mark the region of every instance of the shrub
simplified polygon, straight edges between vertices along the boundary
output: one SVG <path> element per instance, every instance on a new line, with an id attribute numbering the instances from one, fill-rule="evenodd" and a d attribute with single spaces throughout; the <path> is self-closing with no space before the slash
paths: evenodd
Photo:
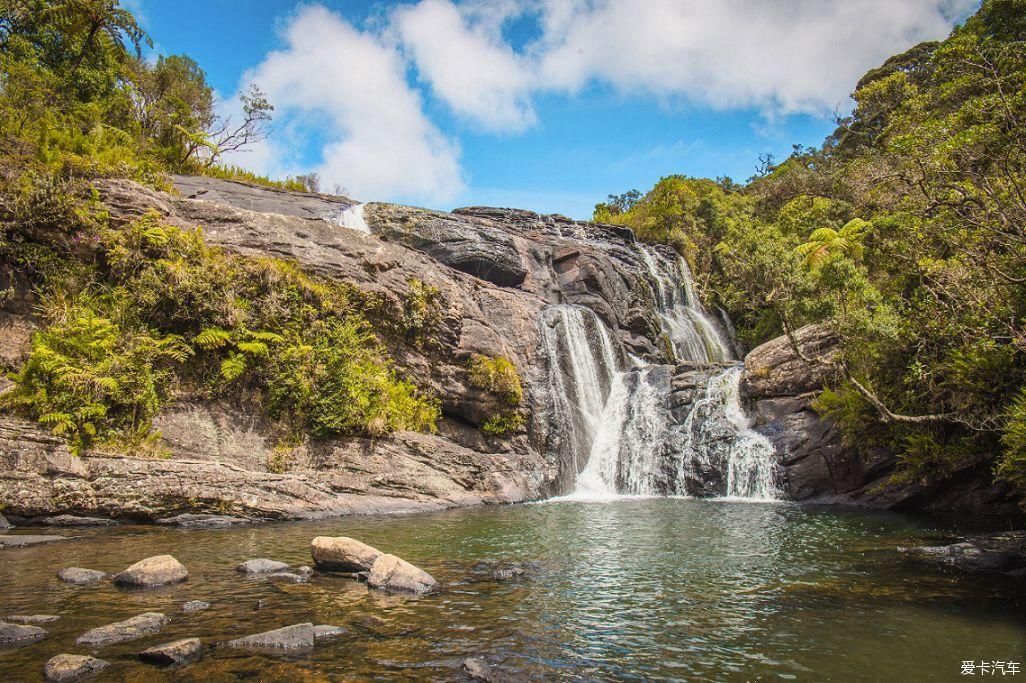
<path id="1" fill-rule="evenodd" d="M 523 415 L 515 410 L 496 414 L 492 416 L 482 424 L 481 431 L 490 436 L 494 436 L 501 437 L 518 431 L 524 428 L 525 424 L 525 420 Z"/>
<path id="2" fill-rule="evenodd" d="M 515 366 L 509 359 L 502 356 L 492 357 L 478 354 L 474 354 L 468 363 L 469 380 L 472 386 L 497 394 L 507 405 L 514 406 L 521 404 L 523 394 L 521 381 Z"/>

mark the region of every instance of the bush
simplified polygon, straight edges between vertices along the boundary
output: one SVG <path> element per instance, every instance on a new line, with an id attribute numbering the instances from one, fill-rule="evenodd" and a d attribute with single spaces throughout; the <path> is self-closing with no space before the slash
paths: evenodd
<path id="1" fill-rule="evenodd" d="M 520 378 L 515 366 L 510 360 L 502 356 L 490 357 L 478 354 L 474 354 L 468 363 L 469 382 L 472 386 L 491 392 L 499 396 L 507 405 L 514 406 L 521 404 L 523 392 Z"/>

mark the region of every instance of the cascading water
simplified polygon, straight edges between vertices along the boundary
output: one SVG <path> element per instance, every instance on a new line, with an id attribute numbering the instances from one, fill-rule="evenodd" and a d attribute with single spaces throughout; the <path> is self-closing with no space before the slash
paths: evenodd
<path id="1" fill-rule="evenodd" d="M 355 204 L 340 211 L 335 221 L 337 224 L 349 229 L 367 234 L 371 234 L 371 230 L 365 219 L 364 212 L 364 204 Z"/>
<path id="2" fill-rule="evenodd" d="M 548 307 L 543 316 L 542 337 L 549 368 L 561 465 L 560 484 L 576 498 L 598 499 L 627 495 L 710 495 L 767 500 L 775 497 L 773 447 L 764 437 L 751 430 L 740 402 L 739 384 L 742 367 L 713 368 L 701 376 L 705 384 L 694 389 L 685 414 L 671 404 L 672 366 L 644 364 L 639 358 L 617 352 L 612 336 L 592 310 L 579 306 L 557 305 Z M 686 263 L 675 261 L 644 245 L 637 246 L 652 288 L 657 311 L 678 361 L 702 364 L 730 361 L 733 357 L 727 339 L 703 309 L 694 291 Z M 626 356 L 630 366 L 622 370 L 616 359 Z"/>
<path id="3" fill-rule="evenodd" d="M 638 244 L 638 250 L 653 283 L 653 293 L 658 314 L 678 360 L 700 362 L 724 362 L 733 358 L 729 345 L 717 326 L 704 310 L 695 292 L 690 270 L 682 258 L 669 259 L 650 246 Z"/>

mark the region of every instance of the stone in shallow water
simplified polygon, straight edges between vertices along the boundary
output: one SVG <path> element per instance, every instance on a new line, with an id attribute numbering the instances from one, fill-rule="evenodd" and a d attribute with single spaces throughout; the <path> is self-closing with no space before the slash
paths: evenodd
<path id="1" fill-rule="evenodd" d="M 468 658 L 462 661 L 462 668 L 465 674 L 473 680 L 489 683 L 495 680 L 489 665 L 481 659 L 477 658 Z"/>
<path id="2" fill-rule="evenodd" d="M 81 635 L 75 642 L 81 644 L 95 646 L 103 646 L 125 642 L 158 633 L 170 620 L 162 613 L 145 613 L 123 621 L 92 629 Z"/>
<path id="3" fill-rule="evenodd" d="M 182 611 L 188 613 L 192 613 L 204 610 L 210 607 L 212 603 L 200 600 L 193 600 L 187 602 L 182 605 Z"/>
<path id="4" fill-rule="evenodd" d="M 364 543 L 348 537 L 315 537 L 311 545 L 311 554 L 315 564 L 320 569 L 334 571 L 353 572 L 366 571 L 370 570 L 377 558 L 382 555 L 381 551 Z"/>
<path id="5" fill-rule="evenodd" d="M 185 581 L 188 577 L 188 570 L 176 559 L 170 555 L 158 555 L 141 560 L 114 576 L 114 583 L 121 586 L 138 587 L 151 587 L 171 584 Z"/>
<path id="6" fill-rule="evenodd" d="M 12 526 L 8 520 L 2 515 L 0 515 L 0 530 L 7 529 L 11 528 Z"/>
<path id="7" fill-rule="evenodd" d="M 302 623 L 274 630 L 256 634 L 229 641 L 226 646 L 237 648 L 250 648 L 285 649 L 289 650 L 308 649 L 313 648 L 315 641 L 315 630 L 312 623 Z"/>
<path id="8" fill-rule="evenodd" d="M 160 666 L 183 666 L 200 660 L 203 656 L 201 640 L 197 638 L 187 638 L 149 648 L 139 653 L 139 657 L 142 661 Z"/>
<path id="9" fill-rule="evenodd" d="M 309 579 L 307 576 L 302 575 L 290 572 L 275 572 L 277 573 L 265 574 L 266 578 L 271 581 L 282 581 L 294 583 L 307 583 Z"/>
<path id="10" fill-rule="evenodd" d="M 202 514 L 195 514 L 188 513 L 166 518 L 158 519 L 156 523 L 161 525 L 174 526 L 185 528 L 219 528 L 248 523 L 252 521 L 251 519 L 242 517 L 233 517 L 224 515 Z"/>
<path id="11" fill-rule="evenodd" d="M 394 591 L 407 592 L 419 594 L 430 592 L 436 588 L 438 583 L 432 576 L 415 566 L 393 555 L 386 554 L 380 556 L 374 563 L 367 578 L 367 582 L 371 587 Z"/>
<path id="12" fill-rule="evenodd" d="M 72 654 L 59 654 L 47 661 L 43 671 L 45 680 L 50 683 L 64 683 L 81 679 L 98 674 L 109 666 L 109 662 L 99 659 L 87 656 Z"/>
<path id="13" fill-rule="evenodd" d="M 50 526 L 69 527 L 108 526 L 114 526 L 120 524 L 116 520 L 105 518 L 91 517 L 72 515 L 58 515 L 45 518 L 41 520 L 42 524 Z"/>
<path id="14" fill-rule="evenodd" d="M 0 622 L 0 644 L 4 645 L 34 641 L 39 639 L 48 634 L 46 630 L 36 626 L 16 624 Z"/>
<path id="15" fill-rule="evenodd" d="M 347 629 L 343 627 L 331 625 L 314 625 L 314 635 L 315 641 L 328 640 L 335 639 L 349 632 Z"/>
<path id="16" fill-rule="evenodd" d="M 25 547 L 31 545 L 46 544 L 66 540 L 68 537 L 56 535 L 37 535 L 15 534 L 5 534 L 0 536 L 0 549 Z"/>
<path id="17" fill-rule="evenodd" d="M 496 581 L 504 581 L 523 576 L 525 572 L 524 568 L 518 565 L 510 565 L 512 566 L 498 568 L 493 571 L 492 576 Z"/>
<path id="18" fill-rule="evenodd" d="M 57 575 L 64 582 L 76 585 L 86 585 L 95 583 L 107 577 L 107 573 L 97 570 L 75 567 L 69 567 L 59 571 Z"/>
<path id="19" fill-rule="evenodd" d="M 236 571 L 249 574 L 270 573 L 282 572 L 289 569 L 289 565 L 286 563 L 265 558 L 258 558 L 256 559 L 251 559 L 236 566 Z"/>
<path id="20" fill-rule="evenodd" d="M 50 623 L 59 620 L 61 616 L 55 615 L 36 614 L 38 615 L 12 615 L 7 617 L 6 621 L 10 623 L 29 624 L 39 624 Z"/>

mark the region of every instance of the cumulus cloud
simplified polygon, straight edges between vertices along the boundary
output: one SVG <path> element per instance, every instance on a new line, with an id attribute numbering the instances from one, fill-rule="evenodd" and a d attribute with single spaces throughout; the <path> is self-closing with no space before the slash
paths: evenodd
<path id="1" fill-rule="evenodd" d="M 485 7 L 469 4 L 463 12 L 448 0 L 424 0 L 416 5 L 402 7 L 393 13 L 392 20 L 399 39 L 415 61 L 422 78 L 428 82 L 435 94 L 446 102 L 454 111 L 489 131 L 520 131 L 536 121 L 529 99 L 530 90 L 536 85 L 529 70 L 510 46 L 502 42 L 498 29 L 508 13 L 500 6 Z"/>
<path id="2" fill-rule="evenodd" d="M 284 47 L 266 55 L 262 62 L 243 76 L 242 83 L 257 82 L 276 106 L 277 132 L 299 129 L 323 141 L 320 164 L 315 168 L 327 188 L 339 184 L 360 199 L 403 198 L 414 201 L 448 202 L 464 189 L 457 144 L 441 133 L 426 117 L 419 93 L 408 84 L 405 65 L 398 51 L 378 36 L 359 31 L 341 17 L 322 6 L 303 6 L 285 25 L 282 35 Z M 270 150 L 265 146 L 253 156 L 265 159 L 277 157 L 275 172 L 295 164 L 279 137 Z"/>

